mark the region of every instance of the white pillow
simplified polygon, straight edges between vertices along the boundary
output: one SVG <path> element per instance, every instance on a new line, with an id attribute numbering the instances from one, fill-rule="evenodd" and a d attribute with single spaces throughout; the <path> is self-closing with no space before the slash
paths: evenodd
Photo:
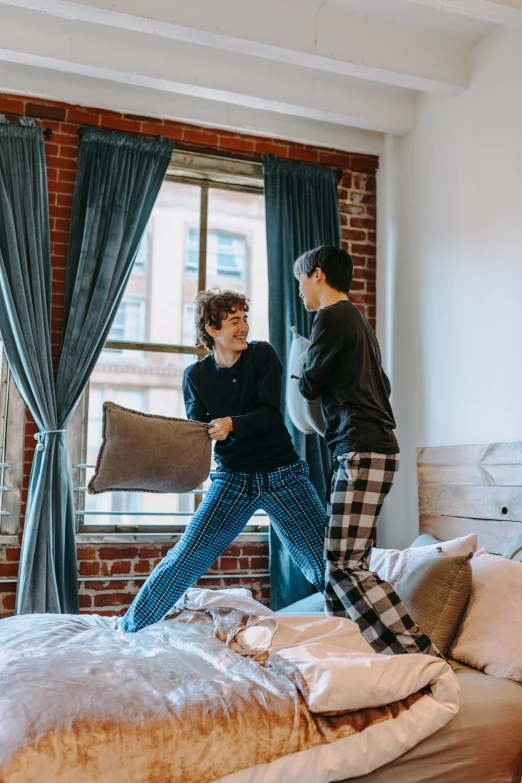
<path id="1" fill-rule="evenodd" d="M 481 554 L 472 558 L 471 563 L 473 578 L 470 599 L 461 623 L 449 652 L 450 657 L 493 676 L 522 682 L 522 563 L 486 553 Z"/>
<path id="2" fill-rule="evenodd" d="M 380 578 L 392 585 L 396 592 L 400 593 L 401 587 L 411 570 L 420 562 L 433 556 L 439 546 L 445 556 L 466 556 L 475 552 L 477 547 L 477 536 L 473 534 L 467 536 L 444 542 L 402 550 L 373 548 L 371 553 L 370 570 L 376 572 Z"/>
<path id="3" fill-rule="evenodd" d="M 288 362 L 286 390 L 286 405 L 289 418 L 297 429 L 304 434 L 312 434 L 316 432 L 323 436 L 325 427 L 320 399 L 311 401 L 306 400 L 299 391 L 299 378 L 306 361 L 310 341 L 297 333 L 296 328 L 292 327 L 293 337 Z"/>

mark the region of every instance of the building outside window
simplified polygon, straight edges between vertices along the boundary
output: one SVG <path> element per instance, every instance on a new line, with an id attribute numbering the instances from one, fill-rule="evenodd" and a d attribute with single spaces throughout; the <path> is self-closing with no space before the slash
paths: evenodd
<path id="1" fill-rule="evenodd" d="M 3 345 L 0 338 L 0 535 L 16 535 L 19 529 L 20 497 L 23 467 L 25 405 L 17 389 L 9 369 L 3 349 Z"/>
<path id="2" fill-rule="evenodd" d="M 85 494 L 85 487 L 91 476 L 101 440 L 103 401 L 110 400 L 129 408 L 147 413 L 186 418 L 181 386 L 184 369 L 205 355 L 206 350 L 196 345 L 195 299 L 199 291 L 208 288 L 231 289 L 245 294 L 250 300 L 250 339 L 268 340 L 268 292 L 264 201 L 261 181 L 243 183 L 215 181 L 204 173 L 179 172 L 175 167 L 169 171 L 160 191 L 135 264 L 104 349 L 92 374 L 89 386 L 68 432 L 76 491 L 76 512 L 82 532 L 157 529 L 178 529 L 188 522 L 200 497 L 197 492 L 185 495 L 141 493 L 108 493 L 92 496 Z"/>

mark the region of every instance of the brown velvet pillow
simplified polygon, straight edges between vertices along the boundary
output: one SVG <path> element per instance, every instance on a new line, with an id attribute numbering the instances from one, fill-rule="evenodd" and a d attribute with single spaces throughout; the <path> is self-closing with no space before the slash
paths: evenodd
<path id="1" fill-rule="evenodd" d="M 472 585 L 471 555 L 453 557 L 443 555 L 440 550 L 434 556 L 420 562 L 408 575 L 401 586 L 399 596 L 409 614 L 425 634 L 429 636 L 442 654 L 446 655 L 457 630 L 469 600 Z"/>
<path id="2" fill-rule="evenodd" d="M 167 493 L 182 493 L 195 489 L 208 477 L 211 461 L 211 440 L 208 433 L 210 424 L 143 413 L 128 409 L 111 402 L 105 402 L 103 406 L 103 441 L 97 459 L 95 472 L 88 486 L 88 493 L 93 494 L 111 491 L 133 491 Z"/>

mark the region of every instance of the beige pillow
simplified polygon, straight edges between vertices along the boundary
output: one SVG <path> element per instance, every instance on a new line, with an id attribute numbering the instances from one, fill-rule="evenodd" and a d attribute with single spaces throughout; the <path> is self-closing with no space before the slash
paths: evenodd
<path id="1" fill-rule="evenodd" d="M 522 563 L 486 553 L 474 557 L 471 561 L 473 579 L 469 603 L 450 650 L 450 657 L 493 676 L 522 682 Z"/>
<path id="2" fill-rule="evenodd" d="M 372 548 L 370 569 L 378 574 L 381 579 L 390 583 L 399 594 L 404 581 L 414 567 L 422 561 L 433 556 L 436 552 L 438 547 L 442 548 L 442 553 L 447 556 L 466 556 L 475 552 L 477 545 L 477 538 L 474 534 L 444 542 L 438 542 L 428 545 L 401 550 Z"/>
<path id="3" fill-rule="evenodd" d="M 105 402 L 103 406 L 103 441 L 97 459 L 95 472 L 88 486 L 88 493 L 93 494 L 111 491 L 136 491 L 166 493 L 182 493 L 195 489 L 208 477 L 211 461 L 211 440 L 208 433 L 210 424 L 137 412 L 120 406 L 112 402 Z"/>
<path id="4" fill-rule="evenodd" d="M 320 399 L 311 401 L 304 399 L 299 390 L 299 378 L 306 361 L 310 341 L 298 334 L 296 328 L 292 327 L 293 336 L 288 361 L 286 392 L 286 405 L 289 418 L 297 429 L 304 434 L 312 434 L 316 432 L 323 436 L 325 427 Z"/>
<path id="5" fill-rule="evenodd" d="M 472 582 L 471 555 L 457 557 L 445 556 L 438 550 L 433 556 L 417 564 L 404 580 L 399 595 L 407 611 L 424 633 L 429 636 L 442 654 L 446 655 L 461 620 L 470 596 Z"/>

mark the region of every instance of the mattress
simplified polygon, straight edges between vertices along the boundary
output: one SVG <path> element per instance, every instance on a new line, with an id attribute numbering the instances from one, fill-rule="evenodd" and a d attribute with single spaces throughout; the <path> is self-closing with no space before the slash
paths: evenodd
<path id="1" fill-rule="evenodd" d="M 396 760 L 367 775 L 349 779 L 351 783 L 434 783 L 522 783 L 522 684 L 509 680 L 493 677 L 455 662 L 451 662 L 460 684 L 460 711 L 447 725 Z M 288 615 L 322 614 L 323 598 L 320 594 L 315 594 L 279 612 Z"/>

